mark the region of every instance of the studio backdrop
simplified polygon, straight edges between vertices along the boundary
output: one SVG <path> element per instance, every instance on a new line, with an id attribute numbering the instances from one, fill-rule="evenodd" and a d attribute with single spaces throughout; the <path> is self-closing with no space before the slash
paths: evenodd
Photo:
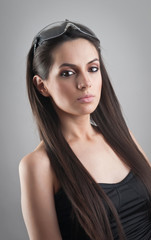
<path id="1" fill-rule="evenodd" d="M 38 31 L 49 23 L 66 19 L 83 23 L 92 29 L 100 39 L 102 48 L 102 55 L 113 86 L 121 104 L 124 116 L 129 127 L 132 132 L 150 160 L 151 160 L 151 130 L 150 126 L 151 120 L 151 0 L 128 0 L 124 1 L 118 0 L 92 0 L 94 1 L 86 0 L 61 0 L 46 0 L 42 1 L 38 0 L 15 0 L 11 1 L 7 0 L 1 0 L 0 5 L 0 70 L 0 135 L 1 139 L 0 144 L 0 240 L 28 240 L 28 235 L 23 220 L 21 211 L 20 194 L 20 187 L 18 169 L 19 163 L 23 156 L 34 150 L 39 141 L 37 130 L 32 115 L 27 97 L 25 78 L 26 72 L 26 57 L 32 42 L 33 37 Z"/>

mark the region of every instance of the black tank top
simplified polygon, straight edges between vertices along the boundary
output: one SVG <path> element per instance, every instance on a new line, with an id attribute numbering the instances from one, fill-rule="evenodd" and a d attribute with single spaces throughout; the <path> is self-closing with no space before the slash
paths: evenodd
<path id="1" fill-rule="evenodd" d="M 151 240 L 151 214 L 149 210 L 149 204 L 150 198 L 145 186 L 144 185 L 141 180 L 130 171 L 128 175 L 120 182 L 115 184 L 99 183 L 113 203 L 119 215 L 127 240 Z M 63 240 L 91 240 L 86 234 L 82 228 L 77 223 L 73 221 L 72 208 L 70 203 L 67 197 L 62 188 L 55 194 L 55 203 L 58 220 L 59 225 L 62 237 Z M 118 240 L 118 235 L 116 225 L 116 221 L 110 220 L 111 227 L 114 238 L 114 240 Z M 75 225 L 78 233 L 75 236 L 74 230 L 75 232 Z"/>

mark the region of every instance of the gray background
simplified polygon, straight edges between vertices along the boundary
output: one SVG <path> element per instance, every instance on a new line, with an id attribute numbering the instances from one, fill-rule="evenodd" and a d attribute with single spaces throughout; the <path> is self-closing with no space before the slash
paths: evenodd
<path id="1" fill-rule="evenodd" d="M 0 151 L 0 240 L 24 240 L 28 239 L 26 230 L 21 213 L 20 198 L 20 188 L 18 172 L 18 166 L 19 162 L 23 156 L 32 151 L 39 142 L 37 131 L 31 112 L 26 93 L 25 76 L 26 56 L 34 36 L 40 29 L 49 23 L 67 18 L 74 21 L 78 21 L 88 26 L 93 29 L 101 40 L 102 49 L 105 63 L 115 90 L 121 103 L 125 118 L 129 127 L 148 156 L 151 161 L 151 132 L 150 128 L 151 118 L 151 78 L 151 0 L 141 0 L 103 0 L 80 0 L 74 1 L 70 0 L 62 1 L 57 0 L 53 1 L 49 0 L 28 0 L 24 1 L 20 0 L 1 0 L 0 5 L 0 68 L 0 81 L 1 85 L 0 90 L 0 112 L 1 116 L 0 133 L 1 140 Z"/>

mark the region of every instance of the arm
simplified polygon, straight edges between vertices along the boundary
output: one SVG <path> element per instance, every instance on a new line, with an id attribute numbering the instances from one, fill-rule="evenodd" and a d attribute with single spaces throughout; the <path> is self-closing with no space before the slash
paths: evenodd
<path id="1" fill-rule="evenodd" d="M 145 158 L 151 167 L 151 164 L 145 153 L 142 148 L 137 141 L 131 131 L 130 130 L 130 134 L 134 142 L 138 148 Z"/>
<path id="2" fill-rule="evenodd" d="M 30 240 L 62 240 L 57 219 L 54 200 L 53 185 L 53 176 L 52 171 L 49 160 L 46 154 L 41 154 L 33 152 L 22 159 L 19 165 L 19 172 L 21 188 L 21 203 L 23 216 Z"/>

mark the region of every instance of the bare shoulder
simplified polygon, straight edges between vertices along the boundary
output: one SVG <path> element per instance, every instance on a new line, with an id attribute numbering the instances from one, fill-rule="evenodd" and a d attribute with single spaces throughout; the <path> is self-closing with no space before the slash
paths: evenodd
<path id="1" fill-rule="evenodd" d="M 22 158 L 19 164 L 19 171 L 20 175 L 21 175 L 26 178 L 26 177 L 30 177 L 30 179 L 36 179 L 37 177 L 37 181 L 40 176 L 42 182 L 47 180 L 49 183 L 50 187 L 53 187 L 54 183 L 53 182 L 53 171 L 51 167 L 50 161 L 46 153 L 44 146 L 45 145 L 41 142 L 34 151 L 30 153 Z"/>
<path id="2" fill-rule="evenodd" d="M 51 164 L 44 147 L 44 144 L 41 142 L 35 150 L 24 157 L 22 159 L 19 164 L 19 172 L 21 191 L 21 204 L 24 221 L 29 235 L 30 239 L 34 240 L 47 239 L 49 240 L 54 239 L 60 240 L 61 238 L 55 207 L 54 192 L 54 174 L 52 169 Z"/>
<path id="3" fill-rule="evenodd" d="M 34 151 L 28 154 L 22 158 L 19 164 L 19 168 L 23 168 L 30 167 L 28 168 L 35 166 L 33 167 L 38 167 L 40 163 L 40 165 L 46 165 L 46 163 L 48 167 L 49 163 L 49 159 L 46 153 L 43 142 L 41 142 L 35 149 Z"/>

